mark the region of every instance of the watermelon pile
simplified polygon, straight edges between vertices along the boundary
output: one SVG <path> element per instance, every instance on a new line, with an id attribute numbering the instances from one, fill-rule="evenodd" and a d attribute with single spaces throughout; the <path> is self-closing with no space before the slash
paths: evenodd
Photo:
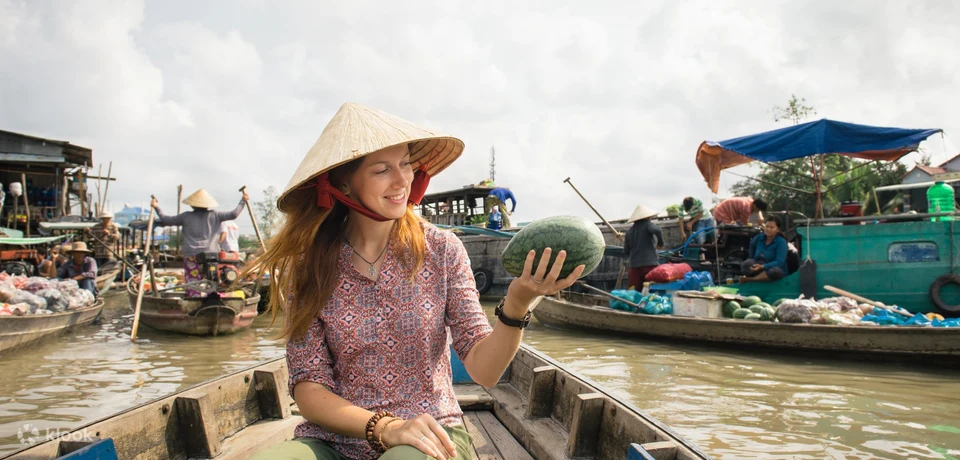
<path id="1" fill-rule="evenodd" d="M 526 257 L 530 250 L 536 251 L 534 266 L 535 271 L 545 248 L 552 248 L 552 254 L 547 269 L 549 270 L 561 250 L 566 250 L 566 258 L 559 276 L 560 279 L 567 277 L 578 265 L 586 265 L 581 277 L 588 275 L 598 267 L 603 257 L 606 246 L 603 236 L 598 226 L 588 219 L 576 216 L 552 216 L 535 221 L 525 226 L 514 235 L 501 254 L 501 262 L 506 272 L 515 277 L 521 277 Z"/>
<path id="2" fill-rule="evenodd" d="M 776 308 L 764 302 L 757 295 L 744 298 L 741 302 L 729 301 L 724 304 L 722 309 L 724 317 L 736 319 L 759 321 L 774 321 L 776 317 Z"/>

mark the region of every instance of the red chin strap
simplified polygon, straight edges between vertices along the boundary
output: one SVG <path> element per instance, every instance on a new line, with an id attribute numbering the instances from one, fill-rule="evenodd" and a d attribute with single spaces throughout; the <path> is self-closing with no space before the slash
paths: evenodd
<path id="1" fill-rule="evenodd" d="M 332 209 L 335 199 L 349 208 L 373 220 L 380 222 L 391 220 L 380 215 L 370 210 L 361 204 L 351 199 L 335 187 L 330 183 L 328 173 L 323 173 L 317 177 L 314 183 L 304 185 L 302 188 L 316 187 L 317 193 L 317 206 L 324 209 Z M 428 186 L 430 178 L 429 174 L 423 169 L 418 169 L 415 173 L 407 203 L 414 204 L 419 204 L 423 197 Z"/>

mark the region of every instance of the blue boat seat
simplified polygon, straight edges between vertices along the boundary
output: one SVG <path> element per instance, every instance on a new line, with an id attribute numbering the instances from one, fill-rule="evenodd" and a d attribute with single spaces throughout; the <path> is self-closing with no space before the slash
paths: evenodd
<path id="1" fill-rule="evenodd" d="M 55 460 L 119 460 L 115 446 L 112 438 L 105 438 L 97 441 L 87 446 L 65 455 L 59 457 Z"/>

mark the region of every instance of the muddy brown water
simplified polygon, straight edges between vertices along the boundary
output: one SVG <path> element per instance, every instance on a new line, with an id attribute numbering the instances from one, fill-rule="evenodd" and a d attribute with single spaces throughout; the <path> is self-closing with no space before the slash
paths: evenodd
<path id="1" fill-rule="evenodd" d="M 906 363 L 877 363 L 867 359 L 834 359 L 823 356 L 797 356 L 788 351 L 758 353 L 747 348 L 736 349 L 548 329 L 534 321 L 523 340 L 655 417 L 717 458 L 816 459 L 920 458 L 941 459 L 960 458 L 960 369 Z M 258 318 L 251 329 L 235 335 L 213 338 L 196 338 L 160 333 L 141 326 L 136 344 L 129 341 L 132 318 L 126 295 L 111 295 L 101 323 L 0 356 L 0 457 L 21 448 L 35 427 L 42 437 L 60 430 L 64 431 L 217 376 L 283 355 L 283 348 L 271 338 L 268 316 Z M 484 305 L 492 319 L 492 304 Z"/>

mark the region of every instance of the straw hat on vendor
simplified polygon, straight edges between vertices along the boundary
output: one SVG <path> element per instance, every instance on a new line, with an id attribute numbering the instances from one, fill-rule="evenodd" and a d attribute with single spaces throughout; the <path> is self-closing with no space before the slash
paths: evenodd
<path id="1" fill-rule="evenodd" d="M 275 320 L 280 309 L 285 311 L 282 334 L 286 340 L 292 394 L 299 407 L 308 409 L 294 439 L 255 454 L 253 460 L 284 458 L 284 454 L 326 445 L 346 458 L 378 458 L 380 453 L 399 450 L 384 457 L 405 458 L 418 450 L 430 458 L 470 457 L 470 439 L 460 420 L 461 413 L 450 380 L 435 377 L 451 374 L 448 334 L 467 371 L 476 382 L 493 386 L 516 354 L 534 299 L 570 287 L 586 268 L 580 264 L 566 278 L 559 278 L 566 254 L 558 249 L 551 265 L 551 253 L 544 249 L 534 274 L 534 250 L 527 255 L 524 273 L 512 280 L 502 303 L 494 311 L 499 321 L 492 327 L 483 310 L 465 247 L 458 237 L 421 219 L 413 210 L 423 197 L 431 178 L 448 168 L 464 151 L 464 142 L 375 109 L 349 103 L 340 107 L 296 170 L 277 203 L 286 218 L 262 254 L 246 270 L 271 273 L 270 309 Z M 371 376 L 367 379 L 334 378 L 335 372 Z M 433 382 L 412 388 L 395 382 Z"/>
<path id="2" fill-rule="evenodd" d="M 209 209 L 216 208 L 219 204 L 205 189 L 201 188 L 196 191 L 181 202 L 194 208 Z"/>
<path id="3" fill-rule="evenodd" d="M 638 205 L 635 209 L 631 215 L 627 220 L 627 223 L 631 223 L 650 218 L 655 216 L 660 213 L 642 205 Z"/>

